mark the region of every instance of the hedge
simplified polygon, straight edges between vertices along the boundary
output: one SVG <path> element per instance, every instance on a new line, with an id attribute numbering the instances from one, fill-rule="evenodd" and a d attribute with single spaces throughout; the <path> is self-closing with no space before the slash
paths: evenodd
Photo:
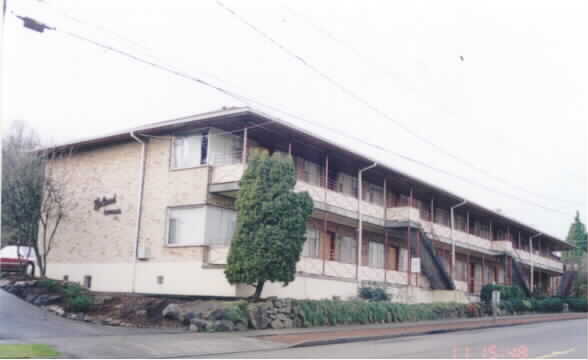
<path id="1" fill-rule="evenodd" d="M 505 301 L 501 301 L 500 308 L 509 313 L 523 313 L 530 312 L 545 313 L 562 312 L 566 302 L 569 306 L 569 310 L 576 312 L 588 312 L 588 300 L 585 298 L 568 298 L 550 297 L 552 298 L 534 299 L 536 298 L 518 299 L 514 299 Z"/>
<path id="2" fill-rule="evenodd" d="M 481 291 L 480 296 L 481 301 L 487 304 L 491 303 L 492 291 L 496 290 L 500 291 L 500 295 L 501 301 L 507 301 L 515 299 L 521 299 L 525 298 L 525 294 L 519 287 L 515 286 L 499 285 L 492 284 L 488 284 L 483 287 Z"/>
<path id="3" fill-rule="evenodd" d="M 325 326 L 331 326 L 345 324 L 357 324 L 388 323 L 429 320 L 448 319 L 467 317 L 478 317 L 483 315 L 479 304 L 440 303 L 426 304 L 400 304 L 385 302 L 345 301 L 335 300 L 294 300 L 293 304 L 299 314 L 302 327 Z"/>

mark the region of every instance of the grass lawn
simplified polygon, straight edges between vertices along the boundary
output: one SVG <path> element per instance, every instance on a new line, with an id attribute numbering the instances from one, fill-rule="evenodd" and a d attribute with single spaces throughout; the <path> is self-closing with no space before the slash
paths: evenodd
<path id="1" fill-rule="evenodd" d="M 44 358 L 55 357 L 60 354 L 52 347 L 48 345 L 42 344 L 0 344 L 0 358 Z"/>

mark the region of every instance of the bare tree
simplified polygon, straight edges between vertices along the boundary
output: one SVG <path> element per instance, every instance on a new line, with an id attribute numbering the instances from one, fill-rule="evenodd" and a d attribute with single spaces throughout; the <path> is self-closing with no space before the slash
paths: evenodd
<path id="1" fill-rule="evenodd" d="M 3 160 L 2 165 L 2 235 L 3 241 L 21 246 L 29 246 L 34 249 L 40 273 L 43 278 L 46 274 L 47 266 L 47 257 L 53 247 L 57 231 L 71 207 L 69 203 L 66 190 L 67 178 L 67 171 L 55 171 L 53 164 L 62 164 L 69 157 L 69 153 L 41 150 L 39 138 L 35 131 L 29 128 L 23 123 L 15 123 L 3 140 L 2 149 Z"/>

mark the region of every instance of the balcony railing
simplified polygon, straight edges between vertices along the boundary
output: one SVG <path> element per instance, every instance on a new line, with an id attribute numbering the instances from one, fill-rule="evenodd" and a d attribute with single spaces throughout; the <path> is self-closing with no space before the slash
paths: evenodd
<path id="1" fill-rule="evenodd" d="M 296 191 L 307 191 L 315 202 L 316 208 L 348 217 L 358 218 L 359 202 L 358 197 L 351 193 L 333 179 L 329 179 L 324 187 L 324 177 L 315 179 L 304 176 L 304 173 L 297 172 Z M 364 200 L 362 204 L 363 220 L 383 227 L 386 221 L 407 222 L 420 222 L 425 232 L 433 234 L 436 239 L 448 244 L 452 243 L 450 227 L 423 219 L 419 208 L 406 206 L 385 208 L 382 205 Z M 501 253 L 516 254 L 511 241 L 506 239 L 492 241 L 458 229 L 454 229 L 453 236 L 455 243 L 459 247 L 494 255 Z M 210 183 L 217 184 L 239 181 L 245 168 L 236 154 L 229 154 L 213 155 L 210 159 L 214 165 Z M 543 267 L 556 271 L 563 271 L 563 266 L 557 257 L 537 253 L 532 255 L 528 251 L 517 249 L 516 252 L 525 263 L 533 262 L 536 266 Z"/>

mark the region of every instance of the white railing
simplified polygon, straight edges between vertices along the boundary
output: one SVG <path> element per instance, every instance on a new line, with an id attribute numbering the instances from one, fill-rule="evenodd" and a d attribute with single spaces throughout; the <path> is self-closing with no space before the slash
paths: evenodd
<path id="1" fill-rule="evenodd" d="M 237 152 L 209 153 L 208 156 L 208 164 L 214 166 L 230 165 L 234 164 L 241 163 L 242 159 L 242 150 Z"/>

